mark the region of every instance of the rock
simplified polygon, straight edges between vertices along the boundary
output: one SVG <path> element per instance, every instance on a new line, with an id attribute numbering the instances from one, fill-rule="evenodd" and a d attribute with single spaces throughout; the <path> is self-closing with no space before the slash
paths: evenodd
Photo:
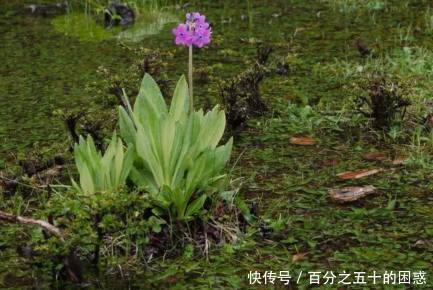
<path id="1" fill-rule="evenodd" d="M 68 6 L 66 2 L 64 3 L 55 3 L 43 5 L 36 4 L 32 4 L 25 7 L 25 11 L 29 14 L 37 16 L 45 16 L 43 17 L 55 15 L 62 14 L 66 12 Z"/>
<path id="2" fill-rule="evenodd" d="M 339 203 L 346 203 L 355 201 L 368 195 L 376 192 L 378 190 L 373 186 L 370 185 L 366 186 L 358 186 L 346 187 L 339 189 L 332 189 L 328 192 L 332 200 Z"/>
<path id="3" fill-rule="evenodd" d="M 119 25 L 122 26 L 127 26 L 132 25 L 135 21 L 135 14 L 132 8 L 131 8 L 125 4 L 113 2 L 105 9 L 104 15 L 104 19 L 105 27 L 110 27 Z"/>

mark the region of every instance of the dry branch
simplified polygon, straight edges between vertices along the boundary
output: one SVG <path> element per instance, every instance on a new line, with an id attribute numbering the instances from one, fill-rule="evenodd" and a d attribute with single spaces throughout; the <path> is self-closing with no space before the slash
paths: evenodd
<path id="1" fill-rule="evenodd" d="M 51 224 L 47 222 L 42 220 L 38 220 L 34 219 L 11 214 L 0 211 L 0 221 L 4 221 L 12 223 L 28 225 L 34 225 L 38 226 L 42 228 L 48 232 L 56 236 L 61 240 L 64 241 L 64 237 L 60 229 Z"/>

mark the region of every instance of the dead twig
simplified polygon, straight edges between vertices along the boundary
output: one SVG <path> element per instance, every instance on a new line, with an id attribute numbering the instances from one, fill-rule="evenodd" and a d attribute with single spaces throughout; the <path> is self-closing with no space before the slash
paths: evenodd
<path id="1" fill-rule="evenodd" d="M 38 220 L 21 216 L 17 215 L 10 214 L 2 211 L 0 211 L 0 221 L 3 221 L 11 223 L 27 225 L 35 225 L 40 227 L 57 237 L 62 241 L 64 242 L 65 241 L 64 236 L 60 229 L 51 224 L 47 222 L 42 220 Z"/>

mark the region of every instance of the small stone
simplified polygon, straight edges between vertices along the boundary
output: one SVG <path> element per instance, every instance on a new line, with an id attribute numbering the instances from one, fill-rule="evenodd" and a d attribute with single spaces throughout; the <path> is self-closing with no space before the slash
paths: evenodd
<path id="1" fill-rule="evenodd" d="M 105 26 L 108 27 L 116 26 L 118 25 L 123 26 L 127 26 L 132 25 L 135 21 L 135 14 L 132 8 L 124 4 L 112 2 L 106 9 L 105 13 L 104 14 L 104 18 Z"/>

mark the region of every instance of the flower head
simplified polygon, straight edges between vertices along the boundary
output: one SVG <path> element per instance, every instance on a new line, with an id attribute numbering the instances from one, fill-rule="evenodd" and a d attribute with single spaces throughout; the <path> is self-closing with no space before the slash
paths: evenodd
<path id="1" fill-rule="evenodd" d="M 201 48 L 211 42 L 211 36 L 212 32 L 210 27 L 206 20 L 205 16 L 197 12 L 186 13 L 186 19 L 185 23 L 180 24 L 172 31 L 175 37 L 175 41 L 176 45 L 192 46 L 193 45 Z"/>

